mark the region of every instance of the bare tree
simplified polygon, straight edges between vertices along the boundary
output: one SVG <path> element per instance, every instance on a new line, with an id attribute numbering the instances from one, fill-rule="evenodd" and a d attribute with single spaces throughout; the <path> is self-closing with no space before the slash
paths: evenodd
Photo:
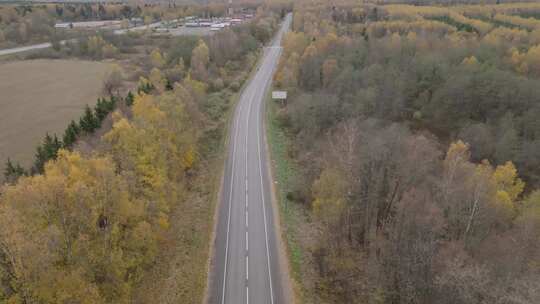
<path id="1" fill-rule="evenodd" d="M 107 74 L 104 79 L 103 86 L 103 90 L 102 88 L 103 93 L 108 95 L 111 96 L 117 95 L 119 94 L 119 90 L 122 85 L 123 81 L 123 75 L 121 69 L 118 65 L 114 65 L 110 71 Z"/>

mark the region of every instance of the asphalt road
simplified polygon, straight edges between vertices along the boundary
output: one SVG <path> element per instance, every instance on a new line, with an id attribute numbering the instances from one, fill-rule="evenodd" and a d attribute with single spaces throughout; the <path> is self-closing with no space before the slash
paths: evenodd
<path id="1" fill-rule="evenodd" d="M 44 43 L 40 44 L 21 47 L 0 50 L 0 56 L 4 55 L 8 55 L 18 53 L 24 52 L 32 50 L 42 49 L 51 47 L 53 45 L 50 43 Z"/>
<path id="2" fill-rule="evenodd" d="M 155 28 L 160 26 L 162 22 L 158 22 L 147 25 L 139 26 L 127 29 L 123 29 L 115 30 L 112 32 L 117 35 L 121 35 L 131 31 L 143 31 L 149 29 Z"/>
<path id="3" fill-rule="evenodd" d="M 209 304 L 241 304 L 245 303 L 266 304 L 286 304 L 278 253 L 277 229 L 274 225 L 274 217 L 271 198 L 271 187 L 267 164 L 266 142 L 264 128 L 264 104 L 281 52 L 280 44 L 283 33 L 288 30 L 291 22 L 290 14 L 283 23 L 273 42 L 267 47 L 257 71 L 247 84 L 237 105 L 230 132 L 229 151 L 218 213 L 214 258 L 211 269 L 209 295 Z"/>

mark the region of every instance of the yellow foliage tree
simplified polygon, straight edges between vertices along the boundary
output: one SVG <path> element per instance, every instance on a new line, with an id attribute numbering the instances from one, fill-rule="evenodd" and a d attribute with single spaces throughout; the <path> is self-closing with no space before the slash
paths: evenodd
<path id="1" fill-rule="evenodd" d="M 31 300 L 44 303 L 103 303 L 107 300 L 117 303 L 126 303 L 129 299 L 129 286 L 136 278 L 127 274 L 139 272 L 152 261 L 156 252 L 155 236 L 151 235 L 144 240 L 134 239 L 132 233 L 145 216 L 145 205 L 140 201 L 132 199 L 125 179 L 116 173 L 115 166 L 109 158 L 84 158 L 79 153 L 60 150 L 57 159 L 46 164 L 45 174 L 20 179 L 18 184 L 6 188 L 0 202 L 0 220 L 5 226 L 0 231 L 0 252 L 7 254 L 14 274 L 11 299 L 19 298 L 27 302 Z M 133 251 L 133 246 L 146 249 Z M 100 280 L 91 279 L 100 276 Z"/>
<path id="2" fill-rule="evenodd" d="M 509 161 L 506 164 L 497 166 L 494 173 L 493 172 L 492 180 L 497 190 L 497 195 L 508 199 L 510 203 L 514 204 L 518 199 L 525 187 L 525 183 L 518 177 L 518 173 L 513 163 Z"/>
<path id="3" fill-rule="evenodd" d="M 338 63 L 336 59 L 330 58 L 326 60 L 325 60 L 323 64 L 322 69 L 323 86 L 327 87 L 334 78 L 335 77 L 339 67 L 338 68 Z"/>
<path id="4" fill-rule="evenodd" d="M 294 53 L 299 54 L 303 54 L 304 50 L 308 46 L 309 42 L 306 36 L 301 32 L 288 32 L 284 37 L 283 43 L 284 53 L 285 58 L 291 55 L 290 54 Z"/>
<path id="5" fill-rule="evenodd" d="M 296 52 L 293 52 L 283 63 L 280 68 L 280 69 L 276 75 L 276 81 L 279 87 L 284 88 L 288 88 L 289 90 L 297 86 L 298 82 L 299 67 L 299 63 L 300 57 Z"/>
<path id="6" fill-rule="evenodd" d="M 118 53 L 118 49 L 113 45 L 108 43 L 104 45 L 101 50 L 102 56 L 105 58 L 114 58 Z"/>
<path id="7" fill-rule="evenodd" d="M 105 46 L 106 42 L 99 36 L 92 36 L 88 38 L 87 44 L 88 48 L 88 52 L 90 56 L 99 57 L 102 55 L 103 46 Z"/>
<path id="8" fill-rule="evenodd" d="M 312 188 L 314 200 L 312 204 L 314 213 L 322 220 L 328 224 L 335 223 L 341 215 L 342 212 L 345 207 L 345 196 L 347 192 L 347 185 L 346 180 L 342 173 L 335 169 L 325 169 L 314 183 Z"/>
<path id="9" fill-rule="evenodd" d="M 447 172 L 449 176 L 448 179 L 453 179 L 455 176 L 455 171 L 461 166 L 465 165 L 469 161 L 470 157 L 470 153 L 468 145 L 463 142 L 464 141 L 459 140 L 459 141 L 452 143 L 449 148 L 447 152 L 446 156 L 444 160 L 445 172 Z"/>
<path id="10" fill-rule="evenodd" d="M 201 81 L 199 81 L 191 77 L 191 73 L 182 82 L 185 89 L 189 90 L 191 94 L 194 98 L 197 101 L 201 101 L 206 97 L 206 93 L 208 88 L 207 84 Z"/>
<path id="11" fill-rule="evenodd" d="M 157 68 L 153 68 L 150 73 L 149 78 L 150 83 L 160 92 L 162 92 L 165 90 L 166 82 L 167 82 L 165 77 L 161 71 Z"/>
<path id="12" fill-rule="evenodd" d="M 136 96 L 133 107 L 133 119 L 130 121 L 116 114 L 113 129 L 103 138 L 111 144 L 113 157 L 121 167 L 133 172 L 135 178 L 133 182 L 140 193 L 155 204 L 155 208 L 166 215 L 170 208 L 170 202 L 177 201 L 183 192 L 182 181 L 185 177 L 185 171 L 195 165 L 196 159 L 196 152 L 194 142 L 197 133 L 189 122 L 189 118 L 185 113 L 182 95 L 176 93 L 182 87 L 178 85 L 174 92 L 165 94 L 161 96 L 143 95 Z M 162 216 L 156 216 L 152 223 L 164 228 Z M 183 96 L 190 95 L 185 90 Z"/>
<path id="13" fill-rule="evenodd" d="M 195 162 L 196 157 L 195 155 L 195 151 L 193 147 L 194 146 L 190 146 L 185 153 L 182 159 L 182 163 L 185 169 L 191 169 L 193 166 Z"/>
<path id="14" fill-rule="evenodd" d="M 535 76 L 540 76 L 540 45 L 536 45 L 536 46 L 531 47 L 524 56 L 523 58 L 524 62 L 523 62 L 527 67 L 527 71 L 531 73 Z"/>
<path id="15" fill-rule="evenodd" d="M 520 210 L 519 215 L 516 220 L 517 225 L 523 227 L 529 234 L 533 234 L 537 238 L 535 240 L 531 240 L 532 245 L 536 244 L 539 239 L 540 241 L 540 190 L 535 190 L 524 200 Z M 537 270 L 540 269 L 540 261 L 537 257 L 535 264 L 530 266 L 534 266 Z"/>
<path id="16" fill-rule="evenodd" d="M 152 67 L 155 68 L 159 69 L 163 68 L 165 64 L 165 60 L 163 57 L 163 56 L 158 48 L 157 48 L 153 50 L 150 55 L 150 59 Z"/>
<path id="17" fill-rule="evenodd" d="M 191 65 L 191 73 L 194 78 L 201 81 L 207 80 L 208 76 L 207 68 L 209 61 L 209 50 L 207 44 L 203 40 L 199 40 L 198 46 L 194 48 L 192 52 Z"/>
<path id="18" fill-rule="evenodd" d="M 462 62 L 462 65 L 471 67 L 475 67 L 478 66 L 479 63 L 476 57 L 474 56 L 469 56 L 471 57 L 464 58 Z"/>

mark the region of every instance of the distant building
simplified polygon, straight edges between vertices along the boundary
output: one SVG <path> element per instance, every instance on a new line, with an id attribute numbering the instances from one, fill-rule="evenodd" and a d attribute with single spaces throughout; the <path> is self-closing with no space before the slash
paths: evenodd
<path id="1" fill-rule="evenodd" d="M 73 28 L 73 24 L 71 23 L 56 23 L 54 27 L 58 29 L 69 29 Z"/>
<path id="2" fill-rule="evenodd" d="M 218 31 L 225 28 L 229 27 L 231 24 L 227 22 L 222 22 L 224 23 L 220 23 L 212 24 L 211 26 L 211 30 L 214 31 Z"/>
<path id="3" fill-rule="evenodd" d="M 143 25 L 144 23 L 143 19 L 138 17 L 134 17 L 130 19 L 131 24 L 134 26 Z"/>

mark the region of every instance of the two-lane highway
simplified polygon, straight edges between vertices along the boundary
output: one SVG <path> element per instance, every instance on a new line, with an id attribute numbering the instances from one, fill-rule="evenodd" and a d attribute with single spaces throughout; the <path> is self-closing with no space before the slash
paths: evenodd
<path id="1" fill-rule="evenodd" d="M 245 303 L 266 304 L 287 303 L 283 291 L 282 272 L 280 268 L 278 248 L 278 230 L 274 225 L 274 217 L 271 198 L 271 186 L 268 172 L 266 146 L 264 130 L 264 102 L 281 54 L 281 38 L 290 26 L 292 16 L 288 15 L 285 19 L 273 42 L 266 48 L 261 62 L 255 75 L 250 79 L 241 96 L 236 109 L 230 133 L 229 153 L 226 163 L 222 194 L 218 212 L 214 257 L 210 276 L 209 303 L 216 304 L 241 304 Z"/>

